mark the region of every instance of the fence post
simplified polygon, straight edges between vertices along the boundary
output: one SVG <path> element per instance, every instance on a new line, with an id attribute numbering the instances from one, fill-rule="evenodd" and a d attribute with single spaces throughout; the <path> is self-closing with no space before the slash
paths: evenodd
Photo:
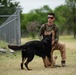
<path id="1" fill-rule="evenodd" d="M 21 39 L 20 41 L 21 37 L 21 32 L 20 21 L 20 13 L 21 9 L 19 8 L 17 8 L 17 12 L 18 20 L 17 31 L 18 31 L 17 34 L 18 34 L 17 39 L 17 44 L 20 45 L 21 43 Z"/>

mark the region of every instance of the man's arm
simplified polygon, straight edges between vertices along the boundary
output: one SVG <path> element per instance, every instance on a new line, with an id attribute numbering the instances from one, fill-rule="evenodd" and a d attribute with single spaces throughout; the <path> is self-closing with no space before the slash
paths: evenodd
<path id="1" fill-rule="evenodd" d="M 56 26 L 55 33 L 55 41 L 53 42 L 58 42 L 59 40 L 59 28 L 60 27 Z"/>
<path id="2" fill-rule="evenodd" d="M 39 33 L 39 37 L 38 35 L 39 39 L 41 39 L 43 38 L 44 30 L 43 31 L 44 27 L 44 26 L 43 24 L 40 28 Z"/>

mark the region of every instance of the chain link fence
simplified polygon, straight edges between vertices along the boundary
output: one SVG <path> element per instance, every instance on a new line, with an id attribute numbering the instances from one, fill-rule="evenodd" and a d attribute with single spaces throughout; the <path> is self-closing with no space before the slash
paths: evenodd
<path id="1" fill-rule="evenodd" d="M 0 40 L 2 40 L 8 42 L 9 44 L 13 44 L 20 45 L 21 43 L 21 36 L 20 23 L 20 9 L 19 8 L 17 9 L 12 8 L 10 9 L 11 8 L 6 8 L 4 9 L 0 8 Z"/>

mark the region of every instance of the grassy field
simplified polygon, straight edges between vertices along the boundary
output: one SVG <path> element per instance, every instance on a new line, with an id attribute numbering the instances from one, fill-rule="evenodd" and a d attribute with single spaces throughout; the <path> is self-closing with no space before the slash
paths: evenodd
<path id="1" fill-rule="evenodd" d="M 26 70 L 26 67 L 25 70 L 21 70 L 20 68 L 21 58 L 21 52 L 19 51 L 15 52 L 15 55 L 8 52 L 6 53 L 1 53 L 0 51 L 0 75 L 76 75 L 76 39 L 72 39 L 74 38 L 71 36 L 60 36 L 60 41 L 65 43 L 66 45 L 66 55 L 67 53 L 66 65 L 68 66 L 64 67 L 58 67 L 54 68 L 48 67 L 50 68 L 46 68 L 43 66 L 43 62 L 41 58 L 36 56 L 35 57 L 33 61 L 29 64 L 29 67 L 33 69 L 33 70 L 30 71 Z M 56 64 L 61 66 L 61 59 L 60 52 L 59 51 L 55 51 L 54 54 L 55 55 L 59 56 L 58 57 L 57 62 Z M 29 40 L 31 40 L 31 38 L 26 39 L 28 38 L 23 38 L 21 39 L 22 43 L 22 44 Z"/>

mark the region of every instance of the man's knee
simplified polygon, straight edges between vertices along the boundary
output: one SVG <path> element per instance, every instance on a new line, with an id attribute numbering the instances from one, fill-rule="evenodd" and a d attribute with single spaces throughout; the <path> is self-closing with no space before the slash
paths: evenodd
<path id="1" fill-rule="evenodd" d="M 61 54 L 62 60 L 65 60 L 66 58 L 66 45 L 64 43 L 58 42 L 56 46 L 55 45 L 55 50 L 59 50 Z"/>
<path id="2" fill-rule="evenodd" d="M 64 51 L 65 51 L 66 47 L 67 46 L 63 43 L 59 42 L 58 45 L 59 43 L 59 50 Z"/>

